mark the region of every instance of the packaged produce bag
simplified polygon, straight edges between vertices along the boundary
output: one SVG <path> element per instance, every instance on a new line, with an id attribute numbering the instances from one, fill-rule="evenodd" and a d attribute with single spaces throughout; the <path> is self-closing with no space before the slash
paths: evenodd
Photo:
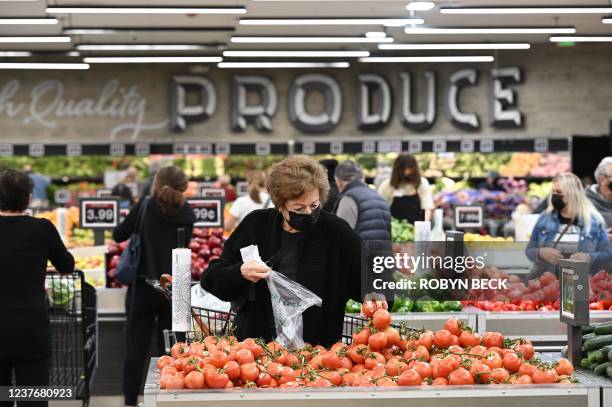
<path id="1" fill-rule="evenodd" d="M 321 306 L 322 302 L 321 298 L 300 284 L 295 282 L 278 272 L 271 270 L 268 277 L 266 279 L 271 297 L 275 325 L 277 336 L 276 341 L 288 349 L 298 349 L 304 347 L 303 334 L 303 322 L 302 313 L 312 306 Z M 244 262 L 255 261 L 264 264 L 259 255 L 257 246 L 252 245 L 241 249 L 242 258 Z"/>

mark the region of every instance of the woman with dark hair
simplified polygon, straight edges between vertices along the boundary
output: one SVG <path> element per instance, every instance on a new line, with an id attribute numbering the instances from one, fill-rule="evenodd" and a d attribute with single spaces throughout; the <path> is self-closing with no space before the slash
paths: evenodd
<path id="1" fill-rule="evenodd" d="M 30 202 L 33 185 L 27 174 L 11 170 L 0 171 L 0 273 L 5 289 L 0 297 L 0 319 L 5 328 L 0 336 L 0 386 L 10 386 L 14 374 L 16 386 L 47 386 L 49 382 L 49 360 L 51 353 L 51 339 L 50 324 L 46 300 L 45 281 L 47 262 L 50 261 L 59 272 L 68 273 L 74 271 L 74 259 L 65 247 L 56 229 L 50 221 L 27 216 L 25 212 Z M 48 402 L 37 402 L 30 405 L 46 406 Z"/>
<path id="2" fill-rule="evenodd" d="M 227 231 L 231 231 L 251 212 L 258 209 L 265 209 L 273 206 L 270 196 L 265 190 L 266 178 L 265 172 L 261 170 L 251 170 L 246 175 L 246 179 L 248 187 L 248 194 L 237 199 L 233 202 L 228 215 L 225 220 L 224 227 Z"/>
<path id="3" fill-rule="evenodd" d="M 426 178 L 422 177 L 420 171 L 418 163 L 415 157 L 409 154 L 404 154 L 397 157 L 394 163 L 391 178 L 383 182 L 378 191 L 387 201 L 391 207 L 391 216 L 400 220 L 404 219 L 411 223 L 424 220 L 430 221 L 434 207 L 433 197 L 429 183 Z"/>
<path id="4" fill-rule="evenodd" d="M 128 240 L 135 231 L 140 230 L 141 247 L 139 271 L 135 281 L 129 286 L 126 304 L 127 324 L 127 355 L 124 365 L 124 377 L 123 381 L 125 404 L 131 406 L 136 405 L 139 392 L 142 388 L 142 381 L 151 339 L 155 331 L 158 333 L 158 354 L 164 353 L 162 331 L 171 328 L 171 304 L 146 281 L 158 280 L 162 274 L 171 272 L 172 268 L 171 252 L 180 243 L 188 244 L 196 218 L 192 209 L 186 202 L 183 193 L 187 190 L 188 180 L 182 169 L 172 166 L 160 169 L 153 180 L 152 198 L 139 201 L 132 209 L 122 224 L 114 230 L 113 239 L 118 242 Z M 186 242 L 178 242 L 178 228 L 184 228 Z M 137 223 L 141 210 L 142 228 Z"/>

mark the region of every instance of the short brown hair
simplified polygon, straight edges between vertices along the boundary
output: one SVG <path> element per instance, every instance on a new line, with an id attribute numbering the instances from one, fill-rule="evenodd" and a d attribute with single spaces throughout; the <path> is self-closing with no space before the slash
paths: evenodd
<path id="1" fill-rule="evenodd" d="M 182 208 L 185 203 L 185 199 L 183 195 L 187 188 L 188 184 L 188 179 L 186 175 L 180 168 L 173 166 L 168 166 L 159 170 L 155 176 L 152 188 L 152 194 L 159 204 L 162 212 L 166 215 L 173 216 Z"/>
<path id="2" fill-rule="evenodd" d="M 330 188 L 327 175 L 325 168 L 316 161 L 309 157 L 304 155 L 295 155 L 287 158 L 280 162 L 273 165 L 267 180 L 267 189 L 276 208 L 282 208 L 288 200 L 297 198 L 314 189 L 318 189 L 319 191 L 321 206 L 326 202 Z"/>

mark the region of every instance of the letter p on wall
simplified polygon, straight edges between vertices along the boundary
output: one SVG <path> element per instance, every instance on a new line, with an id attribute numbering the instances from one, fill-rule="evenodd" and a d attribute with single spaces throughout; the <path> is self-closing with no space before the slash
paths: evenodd
<path id="1" fill-rule="evenodd" d="M 206 78 L 195 76 L 174 76 L 171 82 L 170 88 L 170 126 L 172 130 L 179 131 L 185 131 L 188 123 L 205 121 L 215 113 L 217 104 L 217 97 L 215 88 L 211 81 Z M 198 102 L 194 104 L 188 104 L 188 93 L 195 93 L 198 98 Z"/>

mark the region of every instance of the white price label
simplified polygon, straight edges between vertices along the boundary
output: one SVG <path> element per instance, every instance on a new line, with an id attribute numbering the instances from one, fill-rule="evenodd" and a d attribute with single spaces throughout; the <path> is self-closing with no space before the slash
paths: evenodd
<path id="1" fill-rule="evenodd" d="M 139 156 L 145 156 L 150 154 L 150 144 L 140 143 L 135 145 L 135 154 Z"/>
<path id="2" fill-rule="evenodd" d="M 541 153 L 545 153 L 549 151 L 549 143 L 548 139 L 540 138 L 534 140 L 534 151 L 537 152 Z"/>
<path id="3" fill-rule="evenodd" d="M 113 156 L 124 156 L 126 152 L 126 149 L 125 144 L 121 143 L 112 143 L 110 146 L 110 155 Z"/>
<path id="4" fill-rule="evenodd" d="M 112 190 L 110 189 L 100 189 L 96 191 L 96 197 L 110 197 L 112 193 Z"/>
<path id="5" fill-rule="evenodd" d="M 306 155 L 310 155 L 315 154 L 316 149 L 315 148 L 315 143 L 311 141 L 306 141 L 302 143 L 302 153 Z"/>
<path id="6" fill-rule="evenodd" d="M 243 196 L 247 194 L 248 194 L 248 183 L 244 181 L 238 181 L 236 185 L 237 195 L 239 196 Z"/>
<path id="7" fill-rule="evenodd" d="M 45 148 L 43 144 L 30 144 L 29 147 L 29 156 L 34 157 L 40 157 L 44 156 L 45 152 Z"/>
<path id="8" fill-rule="evenodd" d="M 447 148 L 447 144 L 446 140 L 434 140 L 433 143 L 433 152 L 436 153 L 442 153 L 446 152 Z"/>
<path id="9" fill-rule="evenodd" d="M 391 142 L 389 141 L 379 141 L 378 144 L 378 148 L 377 146 L 378 153 L 386 154 L 391 152 Z"/>
<path id="10" fill-rule="evenodd" d="M 335 155 L 342 154 L 343 152 L 343 143 L 338 141 L 334 142 L 331 142 L 330 145 L 330 153 Z"/>
<path id="11" fill-rule="evenodd" d="M 54 199 L 55 203 L 60 204 L 66 204 L 70 203 L 72 198 L 72 194 L 70 190 L 66 189 L 59 189 L 54 192 Z"/>
<path id="12" fill-rule="evenodd" d="M 409 141 L 409 149 L 408 147 L 409 153 L 413 154 L 422 152 L 422 141 L 420 140 L 413 140 Z"/>
<path id="13" fill-rule="evenodd" d="M 83 145 L 74 143 L 72 144 L 68 144 L 66 148 L 66 155 L 70 157 L 74 157 L 81 156 L 82 154 L 82 146 Z"/>
<path id="14" fill-rule="evenodd" d="M 468 139 L 464 140 L 462 140 L 460 146 L 460 151 L 463 153 L 470 153 L 474 152 L 474 140 Z"/>
<path id="15" fill-rule="evenodd" d="M 256 155 L 262 155 L 260 156 L 270 155 L 271 153 L 271 144 L 269 143 L 256 143 L 255 147 L 256 153 Z"/>
<path id="16" fill-rule="evenodd" d="M 362 145 L 362 153 L 367 154 L 371 154 L 376 153 L 376 143 L 373 141 L 364 141 Z"/>
<path id="17" fill-rule="evenodd" d="M 198 152 L 199 154 L 210 155 L 213 153 L 213 148 L 211 143 L 203 143 L 198 145 L 199 149 Z"/>
<path id="18" fill-rule="evenodd" d="M 79 207 L 81 215 L 80 218 L 80 228 L 87 228 L 108 229 L 116 227 L 118 223 L 119 215 L 118 200 L 105 199 L 85 198 L 80 201 Z"/>
<path id="19" fill-rule="evenodd" d="M 187 144 L 174 144 L 173 149 L 174 154 L 177 155 L 183 155 L 188 154 L 189 150 L 189 145 Z"/>
<path id="20" fill-rule="evenodd" d="M 187 200 L 187 201 L 192 208 L 196 217 L 196 222 L 193 226 L 200 227 L 223 227 L 223 210 L 224 202 L 222 198 L 192 198 Z"/>
<path id="21" fill-rule="evenodd" d="M 480 152 L 485 153 L 490 153 L 494 152 L 494 141 L 490 139 L 485 139 L 480 141 Z"/>
<path id="22" fill-rule="evenodd" d="M 0 156 L 3 157 L 12 157 L 14 154 L 14 148 L 12 144 L 0 144 Z"/>
<path id="23" fill-rule="evenodd" d="M 219 188 L 203 188 L 201 191 L 200 195 L 204 197 L 218 197 L 225 198 L 226 193 L 225 189 Z"/>
<path id="24" fill-rule="evenodd" d="M 221 154 L 226 155 L 230 154 L 230 147 L 229 143 L 217 143 L 215 146 L 215 150 L 216 154 Z"/>

